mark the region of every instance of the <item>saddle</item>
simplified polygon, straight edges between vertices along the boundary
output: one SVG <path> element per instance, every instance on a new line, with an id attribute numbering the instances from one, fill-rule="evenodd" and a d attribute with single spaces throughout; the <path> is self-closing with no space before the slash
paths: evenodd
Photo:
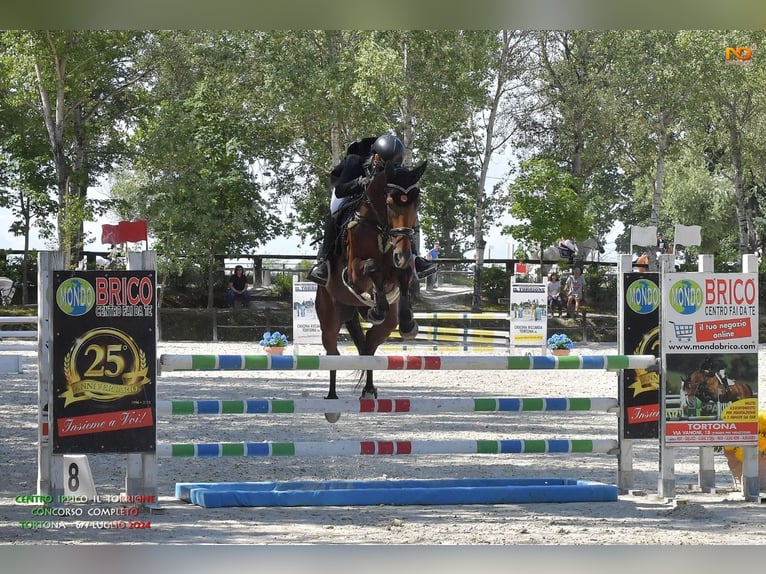
<path id="1" fill-rule="evenodd" d="M 359 204 L 364 198 L 360 196 L 347 203 L 336 215 L 335 221 L 339 228 L 338 238 L 335 243 L 333 255 L 333 259 L 341 269 L 341 276 L 343 283 L 351 294 L 362 304 L 368 307 L 372 307 L 374 303 L 371 294 L 366 292 L 358 292 L 348 281 L 348 263 L 347 254 L 350 229 L 352 225 L 357 223 L 356 212 Z M 392 290 L 386 293 L 386 299 L 390 305 L 400 297 L 400 289 L 396 285 Z"/>

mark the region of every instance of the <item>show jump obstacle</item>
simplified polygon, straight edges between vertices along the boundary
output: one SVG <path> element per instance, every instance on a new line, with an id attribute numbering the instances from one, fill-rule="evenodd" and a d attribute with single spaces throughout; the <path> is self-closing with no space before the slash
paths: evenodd
<path id="1" fill-rule="evenodd" d="M 618 485 L 622 490 L 632 487 L 632 462 L 623 455 L 632 452 L 619 437 L 613 439 L 556 439 L 534 440 L 510 438 L 491 440 L 347 440 L 324 443 L 314 441 L 207 443 L 151 443 L 152 448 L 128 450 L 126 493 L 130 496 L 157 497 L 157 457 L 286 456 L 412 456 L 437 454 L 495 455 L 518 454 L 609 454 L 618 456 Z M 363 489 L 367 503 L 407 504 L 427 500 L 451 503 L 522 501 L 615 500 L 619 488 L 586 481 L 539 478 L 531 481 L 446 479 L 434 482 L 390 481 L 386 484 L 350 482 L 300 483 L 301 496 L 276 495 L 293 489 L 294 483 L 235 485 L 178 485 L 179 497 L 207 505 L 238 504 L 275 504 L 306 504 L 306 487 L 317 504 L 360 504 L 357 492 Z M 577 356 L 380 356 L 164 355 L 157 360 L 157 378 L 161 371 L 228 370 L 502 370 L 649 369 L 657 364 L 653 355 Z M 152 416 L 228 414 L 269 415 L 314 411 L 355 412 L 362 416 L 388 413 L 401 415 L 434 412 L 518 413 L 559 410 L 577 411 L 594 410 L 613 412 L 619 407 L 619 398 L 547 398 L 482 397 L 439 399 L 390 399 L 349 401 L 249 399 L 213 401 L 184 400 L 153 403 Z M 54 395 L 51 383 L 54 366 L 51 356 L 41 357 L 40 382 L 40 459 L 38 492 L 57 496 L 65 493 L 65 478 L 61 449 L 53 450 L 53 432 L 48 432 L 48 406 L 66 395 L 69 402 L 76 402 L 76 391 L 91 388 L 80 385 Z M 40 253 L 41 340 L 48 349 L 53 338 L 51 298 L 44 295 L 44 289 L 51 289 L 55 272 L 63 262 L 63 255 Z M 133 280 L 128 271 L 124 277 L 95 279 L 96 299 L 106 299 L 113 280 L 115 290 Z M 155 267 L 153 253 L 129 253 L 128 269 L 152 272 Z M 102 344 L 95 335 L 116 336 L 117 327 L 96 327 L 74 338 L 75 348 L 81 339 L 92 339 L 95 346 Z M 142 358 L 145 351 L 139 350 L 133 360 L 144 365 L 130 378 L 139 382 L 146 372 L 152 378 L 151 363 Z M 118 347 L 107 343 L 104 358 L 106 371 L 123 362 L 105 360 Z M 53 414 L 51 422 L 61 434 L 62 421 Z M 124 316 L 118 325 L 128 331 L 129 320 Z M 128 310 L 134 322 L 139 310 Z M 271 493 L 269 500 L 263 498 L 264 489 Z M 104 293 L 98 293 L 98 286 L 107 286 Z M 100 415 L 92 421 L 110 420 Z M 153 321 L 144 321 L 151 331 Z M 72 416 L 63 424 L 72 426 Z M 99 365 L 89 364 L 93 373 Z M 99 311 L 108 315 L 108 306 Z M 62 283 L 61 272 L 55 282 Z"/>
<path id="2" fill-rule="evenodd" d="M 567 479 L 540 478 L 536 479 L 471 479 L 217 483 L 176 483 L 176 497 L 204 507 L 233 506 L 365 505 L 370 504 L 447 504 L 594 501 L 617 500 L 618 487 L 595 482 Z M 496 440 L 373 440 L 351 440 L 291 442 L 179 443 L 157 444 L 157 457 L 301 457 L 535 454 L 607 454 L 620 456 L 619 439 L 500 439 Z M 592 411 L 617 412 L 619 403 L 615 398 L 563 397 L 483 397 L 479 398 L 411 398 L 338 400 L 302 399 L 179 400 L 157 402 L 157 416 L 182 415 L 268 415 L 337 412 L 371 415 L 383 413 L 400 415 L 467 412 L 488 413 L 515 413 L 555 411 Z M 282 370 L 345 370 L 349 369 L 398 370 L 472 370 L 597 369 L 649 368 L 657 364 L 654 356 L 581 356 L 558 357 L 460 356 L 314 356 L 164 355 L 159 359 L 163 371 Z"/>
<path id="3" fill-rule="evenodd" d="M 286 456 L 410 456 L 434 454 L 496 455 L 505 454 L 610 454 L 618 456 L 617 488 L 582 481 L 563 481 L 544 478 L 526 483 L 486 481 L 460 483 L 453 478 L 435 482 L 412 481 L 358 482 L 213 484 L 179 483 L 177 493 L 181 498 L 207 506 L 236 504 L 281 505 L 308 504 L 313 497 L 317 504 L 358 504 L 360 489 L 376 495 L 364 499 L 393 504 L 420 503 L 428 498 L 454 503 L 538 500 L 614 500 L 618 490 L 626 492 L 633 487 L 631 439 L 623 434 L 624 385 L 619 385 L 618 398 L 525 398 L 393 399 L 342 401 L 271 399 L 238 399 L 214 401 L 187 400 L 156 402 L 153 391 L 144 408 L 130 409 L 126 431 L 139 430 L 143 444 L 119 444 L 127 456 L 126 495 L 157 497 L 157 457 Z M 73 338 L 74 344 L 67 354 L 57 351 L 68 362 L 66 391 L 54 390 L 53 329 L 54 304 L 68 306 L 69 301 L 53 301 L 46 291 L 62 283 L 63 261 L 62 254 L 40 253 L 40 390 L 39 394 L 40 438 L 38 493 L 55 496 L 64 494 L 65 480 L 62 457 L 75 451 L 90 425 L 117 423 L 108 413 L 94 416 L 75 414 L 64 420 L 54 411 L 72 403 L 85 403 L 89 392 L 115 392 L 111 385 L 78 379 L 75 361 L 71 358 L 83 338 L 104 349 L 104 365 L 88 363 L 89 374 L 114 371 L 118 366 L 132 365 L 130 372 L 119 374 L 131 385 L 154 384 L 162 371 L 231 370 L 534 370 L 564 370 L 597 369 L 622 372 L 660 370 L 655 354 L 624 354 L 609 356 L 380 356 L 164 355 L 156 360 L 156 314 L 147 303 L 139 310 L 140 289 L 131 295 L 136 301 L 123 307 L 123 317 L 106 327 L 97 325 Z M 520 439 L 427 441 L 395 440 L 347 440 L 322 443 L 316 441 L 200 443 L 156 443 L 156 418 L 173 415 L 200 416 L 217 414 L 272 415 L 326 410 L 372 415 L 383 413 L 410 414 L 440 412 L 524 413 L 534 410 L 618 410 L 620 425 L 616 439 Z M 95 279 L 95 299 L 106 301 L 122 286 L 149 283 L 156 267 L 153 252 L 128 254 L 128 273 Z M 137 336 L 125 338 L 122 346 L 108 338 L 123 337 L 132 323 L 151 333 L 154 347 L 137 345 L 129 361 L 119 361 L 109 354 L 130 348 Z M 86 313 L 75 306 L 67 311 L 74 318 Z M 56 449 L 53 438 L 69 440 Z M 78 288 L 85 289 L 90 277 L 83 277 Z M 100 317 L 109 314 L 111 307 L 104 304 Z M 550 495 L 563 489 L 577 494 Z M 49 429 L 49 423 L 56 425 L 57 437 Z M 147 429 L 142 421 L 148 419 L 153 425 Z M 481 495 L 464 493 L 484 489 Z M 80 450 L 85 454 L 104 450 Z M 303 491 L 301 495 L 281 493 Z"/>

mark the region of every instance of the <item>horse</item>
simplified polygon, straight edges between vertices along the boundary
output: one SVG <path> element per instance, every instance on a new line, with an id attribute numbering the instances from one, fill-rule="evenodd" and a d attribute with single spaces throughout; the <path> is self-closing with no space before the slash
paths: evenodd
<path id="1" fill-rule="evenodd" d="M 553 268 L 559 269 L 561 261 L 565 261 L 569 267 L 577 266 L 581 266 L 586 262 L 599 260 L 599 256 L 605 252 L 603 245 L 599 239 L 595 237 L 591 237 L 583 241 L 573 241 L 571 244 L 573 248 L 570 253 L 563 249 L 561 244 L 551 245 L 543 249 L 541 258 L 539 249 L 527 253 L 530 259 L 541 259 L 541 266 L 542 276 L 547 276 Z M 542 262 L 557 262 L 552 264 Z"/>
<path id="2" fill-rule="evenodd" d="M 682 389 L 685 394 L 688 405 L 697 397 L 703 404 L 714 403 L 730 403 L 742 399 L 754 397 L 752 389 L 748 384 L 731 380 L 723 381 L 715 372 L 704 369 L 698 369 L 689 374 L 688 379 L 683 379 Z"/>
<path id="3" fill-rule="evenodd" d="M 389 161 L 383 170 L 373 177 L 362 197 L 357 202 L 354 213 L 340 234 L 343 248 L 329 257 L 330 271 L 328 285 L 317 290 L 315 305 L 321 328 L 323 347 L 328 355 L 340 355 L 337 344 L 340 327 L 345 325 L 360 356 L 372 356 L 398 324 L 402 339 L 414 339 L 418 331 L 411 304 L 411 287 L 414 275 L 414 258 L 412 245 L 421 191 L 417 185 L 426 168 L 427 161 L 414 168 L 396 168 Z M 368 369 L 361 398 L 377 398 L 377 390 L 373 383 L 373 371 Z M 336 388 L 336 371 L 331 370 L 327 399 L 338 399 Z M 364 310 L 366 319 L 373 325 L 364 332 L 359 316 Z M 340 413 L 325 413 L 328 422 L 337 422 Z M 366 376 L 363 372 L 359 382 Z"/>

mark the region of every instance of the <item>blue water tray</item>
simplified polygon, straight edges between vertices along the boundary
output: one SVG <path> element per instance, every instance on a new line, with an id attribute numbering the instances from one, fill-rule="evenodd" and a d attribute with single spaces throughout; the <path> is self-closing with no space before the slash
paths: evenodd
<path id="1" fill-rule="evenodd" d="M 422 479 L 400 480 L 331 481 L 251 482 L 177 483 L 175 494 L 178 499 L 206 508 L 231 507 L 363 506 L 368 505 L 438 505 L 534 503 L 539 502 L 593 502 L 618 500 L 617 486 L 596 482 L 563 478 L 484 478 L 480 479 Z"/>

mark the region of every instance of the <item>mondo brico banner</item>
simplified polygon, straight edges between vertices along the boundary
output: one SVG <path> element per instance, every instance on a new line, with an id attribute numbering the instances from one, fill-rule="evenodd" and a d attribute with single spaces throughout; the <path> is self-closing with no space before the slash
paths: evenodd
<path id="1" fill-rule="evenodd" d="M 668 273 L 663 276 L 662 337 L 663 362 L 665 373 L 665 443 L 671 445 L 709 446 L 734 444 L 741 445 L 757 445 L 758 384 L 758 280 L 755 274 Z"/>
<path id="2" fill-rule="evenodd" d="M 658 273 L 625 273 L 623 281 L 623 334 L 624 348 L 627 354 L 660 356 L 659 340 L 659 324 L 660 292 Z M 625 438 L 634 439 L 659 438 L 660 388 L 660 375 L 658 366 L 653 366 L 646 369 L 624 369 L 623 374 L 623 431 Z"/>
<path id="3" fill-rule="evenodd" d="M 155 273 L 151 271 L 55 271 L 54 275 L 53 330 L 53 384 L 52 409 L 53 453 L 99 453 L 154 452 L 156 442 L 156 302 Z"/>

